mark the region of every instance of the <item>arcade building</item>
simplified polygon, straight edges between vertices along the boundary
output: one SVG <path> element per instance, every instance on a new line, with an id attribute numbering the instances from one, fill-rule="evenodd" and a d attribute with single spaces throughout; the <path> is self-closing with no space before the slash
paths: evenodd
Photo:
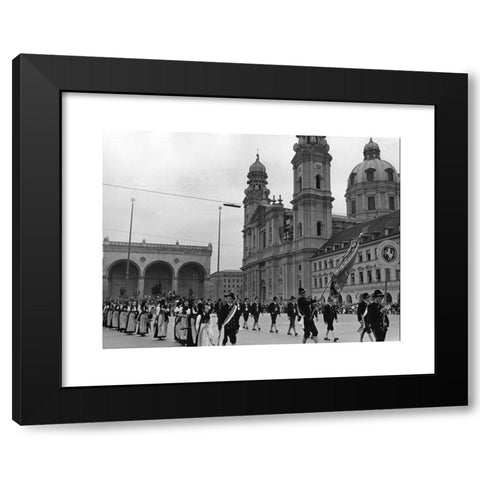
<path id="1" fill-rule="evenodd" d="M 144 240 L 140 243 L 131 243 L 128 286 L 126 283 L 126 271 L 128 252 L 128 242 L 111 241 L 105 236 L 103 243 L 103 299 L 120 298 L 122 288 L 126 290 L 125 295 L 129 296 L 138 295 L 140 299 L 145 296 L 154 295 L 159 292 L 166 293 L 174 291 L 181 296 L 187 296 L 192 295 L 196 298 L 204 298 L 208 292 L 208 286 L 210 278 L 210 269 L 212 250 L 211 243 L 206 247 L 200 246 L 180 245 L 178 241 L 174 244 L 164 244 L 148 243 Z"/>
<path id="2" fill-rule="evenodd" d="M 387 299 L 399 304 L 400 274 L 399 258 L 400 246 L 400 178 L 392 164 L 381 158 L 380 146 L 370 138 L 363 151 L 363 160 L 356 165 L 347 179 L 346 194 L 347 216 L 332 214 L 333 197 L 331 191 L 330 177 L 333 159 L 325 136 L 297 136 L 292 161 L 294 191 L 290 207 L 285 206 L 282 196 L 270 198 L 266 168 L 257 155 L 256 161 L 249 168 L 244 200 L 243 256 L 242 265 L 245 297 L 252 299 L 257 296 L 263 301 L 268 301 L 276 295 L 278 299 L 288 300 L 292 295 L 297 296 L 298 288 L 302 287 L 313 296 L 321 296 L 338 262 L 346 251 L 352 240 L 362 233 L 361 245 L 355 266 L 343 293 L 346 298 L 338 298 L 339 303 L 357 303 L 360 294 L 379 288 L 383 290 L 387 280 Z M 385 259 L 380 258 L 379 247 L 384 245 L 388 239 L 388 252 L 395 251 L 391 268 L 385 266 Z"/>

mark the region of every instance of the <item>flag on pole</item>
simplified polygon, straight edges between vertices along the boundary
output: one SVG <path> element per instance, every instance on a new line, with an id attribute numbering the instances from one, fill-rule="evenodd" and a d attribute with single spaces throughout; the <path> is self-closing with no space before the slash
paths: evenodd
<path id="1" fill-rule="evenodd" d="M 347 251 L 340 261 L 339 265 L 333 275 L 330 282 L 330 295 L 335 296 L 339 295 L 342 290 L 348 279 L 348 276 L 355 262 L 359 248 L 361 233 L 356 239 L 352 240 L 350 245 Z"/>

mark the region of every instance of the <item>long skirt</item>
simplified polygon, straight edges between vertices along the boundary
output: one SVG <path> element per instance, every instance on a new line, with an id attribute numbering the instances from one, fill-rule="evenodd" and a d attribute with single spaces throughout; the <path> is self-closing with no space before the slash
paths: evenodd
<path id="1" fill-rule="evenodd" d="M 130 312 L 128 316 L 126 327 L 126 333 L 132 334 L 136 331 L 137 323 L 137 318 L 136 320 L 137 315 L 136 312 Z"/>
<path id="2" fill-rule="evenodd" d="M 200 325 L 198 336 L 197 345 L 200 346 L 214 346 L 215 344 L 214 336 L 212 328 L 208 323 L 204 323 Z"/>
<path id="3" fill-rule="evenodd" d="M 119 317 L 119 330 L 125 331 L 127 324 L 128 311 L 121 311 Z"/>
<path id="4" fill-rule="evenodd" d="M 152 335 L 153 338 L 165 339 L 167 336 L 167 332 L 169 320 L 168 315 L 161 313 L 160 313 L 154 323 Z"/>
<path id="5" fill-rule="evenodd" d="M 175 318 L 174 336 L 175 340 L 181 343 L 187 343 L 187 336 L 189 328 L 188 327 L 188 320 L 187 315 L 180 315 Z"/>
<path id="6" fill-rule="evenodd" d="M 196 323 L 195 316 L 190 316 L 188 319 L 187 340 L 187 345 L 190 346 L 196 346 L 197 336 Z"/>
<path id="7" fill-rule="evenodd" d="M 149 318 L 149 314 L 147 313 L 141 313 L 139 317 L 138 323 L 137 332 L 140 335 L 144 335 L 148 333 Z"/>
<path id="8" fill-rule="evenodd" d="M 116 311 L 113 312 L 112 321 L 112 328 L 114 328 L 118 329 L 119 325 L 119 314 L 120 312 L 116 310 Z"/>
<path id="9" fill-rule="evenodd" d="M 113 311 L 111 310 L 109 310 L 107 314 L 107 322 L 106 324 L 107 328 L 111 328 L 112 327 L 112 323 Z"/>

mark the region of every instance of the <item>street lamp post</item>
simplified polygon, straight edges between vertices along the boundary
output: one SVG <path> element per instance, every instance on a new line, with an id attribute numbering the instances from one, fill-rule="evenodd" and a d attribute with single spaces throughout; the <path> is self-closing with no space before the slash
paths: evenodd
<path id="1" fill-rule="evenodd" d="M 217 259 L 217 289 L 216 287 L 217 293 L 217 299 L 219 296 L 219 288 L 220 280 L 219 276 L 220 266 L 220 254 L 221 226 L 221 216 L 222 206 L 219 206 L 219 215 L 218 234 L 218 238 Z M 223 206 L 227 207 L 236 208 L 241 208 L 241 205 L 233 203 L 223 203 Z"/>
<path id="2" fill-rule="evenodd" d="M 127 257 L 126 274 L 125 278 L 126 280 L 125 290 L 127 297 L 128 295 L 128 289 L 129 275 L 130 263 L 131 241 L 132 229 L 133 219 L 133 215 L 135 199 L 131 197 L 131 209 L 130 224 L 129 233 L 128 250 Z"/>

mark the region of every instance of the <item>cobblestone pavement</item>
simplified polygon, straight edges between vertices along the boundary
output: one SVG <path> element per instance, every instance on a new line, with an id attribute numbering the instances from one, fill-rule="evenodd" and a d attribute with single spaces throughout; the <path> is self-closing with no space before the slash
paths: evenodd
<path id="1" fill-rule="evenodd" d="M 248 323 L 249 330 L 241 328 L 238 335 L 237 345 L 291 344 L 297 344 L 302 342 L 303 329 L 297 321 L 296 328 L 299 336 L 288 336 L 287 332 L 289 323 L 286 314 L 282 314 L 277 320 L 278 333 L 270 333 L 270 315 L 262 314 L 259 321 L 261 331 L 252 331 L 253 320 L 250 316 Z M 114 330 L 103 328 L 103 348 L 144 348 L 183 347 L 173 339 L 173 330 L 174 320 L 171 316 L 167 339 L 161 340 L 153 339 L 149 334 L 144 337 L 136 335 L 127 335 Z M 359 326 L 356 315 L 348 314 L 340 314 L 338 323 L 334 324 L 335 336 L 339 337 L 339 342 L 359 342 L 359 336 L 357 330 Z M 386 337 L 386 341 L 398 341 L 400 337 L 400 315 L 389 315 L 390 327 Z M 323 340 L 326 328 L 321 315 L 316 323 L 319 333 L 319 343 L 333 343 Z M 215 335 L 219 334 L 215 324 L 217 320 L 214 315 L 212 319 Z M 369 342 L 369 338 L 365 336 L 364 341 Z"/>

